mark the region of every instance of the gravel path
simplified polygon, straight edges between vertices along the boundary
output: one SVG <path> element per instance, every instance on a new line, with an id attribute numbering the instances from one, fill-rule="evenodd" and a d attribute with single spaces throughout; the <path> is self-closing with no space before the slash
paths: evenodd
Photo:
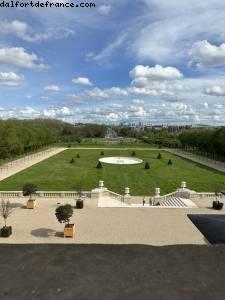
<path id="1" fill-rule="evenodd" d="M 67 148 L 51 148 L 46 150 L 21 158 L 0 166 L 0 181 L 1 181 L 15 174 L 32 166 L 33 165 L 38 163 L 44 160 L 61 152 L 65 150 Z"/>
<path id="2" fill-rule="evenodd" d="M 222 172 L 225 172 L 225 164 L 222 162 L 217 161 L 201 156 L 190 153 L 182 150 L 176 149 L 164 149 L 167 151 L 179 156 L 190 160 L 206 166 Z"/>

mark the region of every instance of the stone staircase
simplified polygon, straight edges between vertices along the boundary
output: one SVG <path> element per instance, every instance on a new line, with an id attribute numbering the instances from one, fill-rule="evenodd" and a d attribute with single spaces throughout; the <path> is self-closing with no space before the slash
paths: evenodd
<path id="1" fill-rule="evenodd" d="M 160 206 L 165 207 L 172 207 L 176 208 L 187 207 L 195 207 L 195 204 L 191 201 L 188 199 L 186 199 L 178 197 L 173 197 L 169 199 L 161 203 L 160 202 Z"/>

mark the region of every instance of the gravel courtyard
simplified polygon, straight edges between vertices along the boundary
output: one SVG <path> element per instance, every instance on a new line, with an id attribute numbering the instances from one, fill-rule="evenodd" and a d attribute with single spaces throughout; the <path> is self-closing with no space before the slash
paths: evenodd
<path id="1" fill-rule="evenodd" d="M 206 207 L 211 205 L 211 200 L 201 200 L 202 207 L 193 209 L 143 208 L 96 208 L 97 200 L 91 199 L 87 199 L 83 210 L 74 209 L 74 214 L 71 222 L 76 224 L 76 233 L 75 238 L 63 238 L 63 224 L 59 224 L 55 216 L 55 209 L 59 204 L 68 203 L 75 205 L 74 199 L 66 199 L 46 198 L 37 200 L 37 207 L 33 210 L 29 210 L 25 208 L 26 201 L 25 197 L 11 200 L 14 207 L 13 212 L 8 221 L 8 225 L 12 225 L 13 233 L 9 238 L 0 238 L 0 243 L 14 243 L 12 244 L 29 243 L 39 244 L 42 243 L 49 243 L 102 244 L 134 244 L 157 245 L 157 246 L 179 244 L 208 244 L 204 237 L 188 218 L 186 214 L 207 214 L 218 213 Z M 1 227 L 3 224 L 3 220 L 1 220 Z"/>

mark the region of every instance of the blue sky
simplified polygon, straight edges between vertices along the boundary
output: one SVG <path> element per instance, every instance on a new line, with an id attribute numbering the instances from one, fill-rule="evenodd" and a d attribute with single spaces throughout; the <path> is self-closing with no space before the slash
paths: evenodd
<path id="1" fill-rule="evenodd" d="M 224 124 L 225 104 L 225 2 L 216 0 L 183 1 L 173 0 L 138 0 L 134 1 L 122 0 L 106 1 L 96 0 L 96 8 L 0 8 L 0 118 L 55 118 L 71 122 L 96 122 L 101 123 L 140 122 L 158 124 Z"/>

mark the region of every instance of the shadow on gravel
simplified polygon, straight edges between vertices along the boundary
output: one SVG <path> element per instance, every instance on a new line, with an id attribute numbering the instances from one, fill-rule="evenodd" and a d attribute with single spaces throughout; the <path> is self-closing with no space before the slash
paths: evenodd
<path id="1" fill-rule="evenodd" d="M 194 215 L 189 214 L 188 216 L 189 218 L 192 222 L 211 244 L 225 244 L 225 215 L 218 215 L 202 214 L 196 215 L 198 214 L 192 214 Z"/>
<path id="2" fill-rule="evenodd" d="M 11 207 L 14 208 L 21 208 L 25 209 L 26 207 L 26 206 L 20 203 L 11 203 Z"/>
<path id="3" fill-rule="evenodd" d="M 56 235 L 55 234 L 55 230 L 50 229 L 46 228 L 40 228 L 38 229 L 32 230 L 31 233 L 33 236 L 38 237 L 42 237 L 46 238 L 52 236 Z"/>

